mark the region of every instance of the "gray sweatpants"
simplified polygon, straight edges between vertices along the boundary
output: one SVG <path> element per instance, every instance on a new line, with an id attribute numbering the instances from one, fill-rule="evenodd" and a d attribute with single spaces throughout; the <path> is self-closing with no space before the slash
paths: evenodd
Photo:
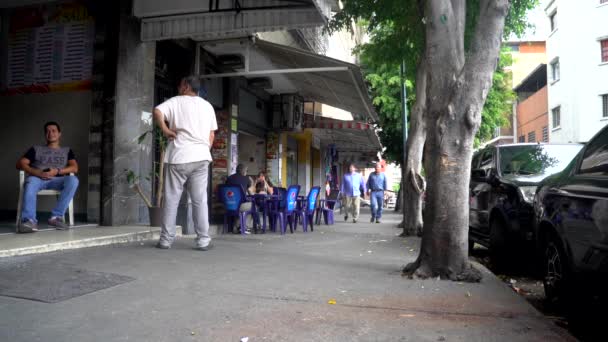
<path id="1" fill-rule="evenodd" d="M 187 184 L 187 189 L 192 206 L 192 213 L 194 226 L 197 237 L 196 242 L 199 247 L 207 246 L 211 240 L 209 233 L 209 221 L 207 201 L 207 186 L 208 180 L 209 160 L 182 164 L 167 164 L 165 171 L 164 198 L 164 204 L 162 226 L 160 239 L 160 243 L 164 244 L 171 245 L 174 240 L 176 232 L 176 218 L 178 206 L 184 189 L 184 185 Z"/>

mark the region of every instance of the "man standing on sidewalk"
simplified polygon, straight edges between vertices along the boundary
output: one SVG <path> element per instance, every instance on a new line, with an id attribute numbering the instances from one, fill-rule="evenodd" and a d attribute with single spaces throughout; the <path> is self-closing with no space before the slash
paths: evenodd
<path id="1" fill-rule="evenodd" d="M 354 164 L 350 164 L 349 168 L 349 172 L 344 175 L 340 191 L 345 199 L 345 221 L 349 220 L 348 219 L 349 212 L 351 212 L 353 216 L 353 223 L 357 222 L 359 216 L 360 206 L 360 195 L 366 192 L 365 183 L 360 173 L 356 172 L 356 168 Z"/>
<path id="2" fill-rule="evenodd" d="M 165 157 L 166 168 L 165 173 L 164 203 L 161 236 L 156 247 L 162 249 L 169 249 L 174 240 L 176 231 L 176 220 L 177 210 L 185 184 L 192 204 L 193 221 L 196 234 L 196 248 L 205 251 L 212 247 L 209 232 L 207 197 L 207 188 L 209 164 L 211 160 L 210 148 L 213 144 L 214 136 L 217 125 L 215 112 L 211 104 L 198 96 L 200 81 L 197 77 L 191 76 L 182 79 L 178 87 L 178 95 L 157 106 L 154 110 L 154 119 L 164 134 L 170 141 L 168 145 Z"/>
<path id="3" fill-rule="evenodd" d="M 371 173 L 368 178 L 367 182 L 367 186 L 370 197 L 371 214 L 371 218 L 370 222 L 380 223 L 383 207 L 384 193 L 387 189 L 387 183 L 385 175 L 381 171 L 381 166 L 379 162 L 375 166 L 375 172 Z"/>

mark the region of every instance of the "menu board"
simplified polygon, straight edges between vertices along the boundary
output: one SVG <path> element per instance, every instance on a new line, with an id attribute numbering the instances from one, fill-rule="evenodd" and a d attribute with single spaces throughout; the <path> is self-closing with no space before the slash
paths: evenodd
<path id="1" fill-rule="evenodd" d="M 4 94 L 35 93 L 57 91 L 89 90 L 91 85 L 94 43 L 94 22 L 85 6 L 77 2 L 70 3 L 48 4 L 17 9 L 12 12 L 10 18 L 8 44 L 8 65 L 5 83 L 7 89 Z"/>

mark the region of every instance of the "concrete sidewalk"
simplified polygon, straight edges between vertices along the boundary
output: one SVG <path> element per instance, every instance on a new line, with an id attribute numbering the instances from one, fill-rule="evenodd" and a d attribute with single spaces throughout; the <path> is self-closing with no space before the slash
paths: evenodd
<path id="1" fill-rule="evenodd" d="M 396 236 L 400 231 L 392 227 L 399 218 L 389 213 L 382 224 L 370 224 L 364 212 L 358 224 L 345 224 L 338 215 L 336 226 L 319 226 L 311 233 L 248 235 L 226 235 L 215 238 L 215 248 L 208 252 L 195 251 L 191 237 L 181 237 L 170 250 L 155 250 L 153 242 L 91 248 L 32 256 L 0 259 L 0 271 L 31 262 L 76 267 L 91 271 L 111 273 L 133 277 L 134 281 L 54 304 L 49 304 L 0 296 L 0 341 L 237 341 L 248 336 L 250 342 L 261 341 L 574 341 L 565 331 L 551 323 L 486 269 L 482 283 L 470 284 L 436 280 L 410 280 L 401 276 L 400 271 L 404 264 L 414 260 L 418 252 L 419 238 L 402 239 Z"/>

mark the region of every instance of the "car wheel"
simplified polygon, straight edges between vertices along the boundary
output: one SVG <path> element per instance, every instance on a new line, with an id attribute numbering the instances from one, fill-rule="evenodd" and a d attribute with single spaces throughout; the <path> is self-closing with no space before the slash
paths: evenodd
<path id="1" fill-rule="evenodd" d="M 567 258 L 561 243 L 555 234 L 549 234 L 545 243 L 543 269 L 544 267 L 543 278 L 543 283 L 545 291 L 545 295 L 548 302 L 553 303 L 560 303 L 564 304 L 565 296 L 569 279 L 569 274 Z"/>
<path id="2" fill-rule="evenodd" d="M 507 233 L 505 225 L 503 220 L 499 218 L 493 218 L 490 224 L 490 256 L 492 263 L 496 269 L 503 269 L 508 261 L 507 242 L 508 240 L 506 235 Z"/>

